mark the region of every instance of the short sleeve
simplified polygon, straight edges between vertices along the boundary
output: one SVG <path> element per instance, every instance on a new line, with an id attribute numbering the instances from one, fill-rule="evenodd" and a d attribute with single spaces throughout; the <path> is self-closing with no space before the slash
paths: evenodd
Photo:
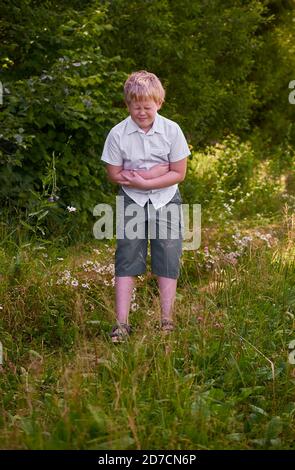
<path id="1" fill-rule="evenodd" d="M 116 141 L 116 137 L 114 132 L 111 130 L 108 135 L 105 142 L 102 155 L 101 160 L 112 165 L 119 166 L 123 164 L 123 160 L 118 142 Z"/>
<path id="2" fill-rule="evenodd" d="M 183 159 L 189 156 L 191 152 L 190 151 L 187 142 L 183 133 L 181 129 L 178 124 L 176 124 L 175 133 L 171 144 L 171 148 L 169 156 L 169 160 L 172 162 L 175 162 Z"/>

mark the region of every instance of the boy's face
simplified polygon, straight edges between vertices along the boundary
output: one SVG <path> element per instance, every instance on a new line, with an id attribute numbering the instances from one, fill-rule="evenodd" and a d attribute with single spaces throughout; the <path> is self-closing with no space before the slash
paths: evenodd
<path id="1" fill-rule="evenodd" d="M 131 103 L 127 104 L 128 109 L 132 119 L 141 128 L 146 132 L 152 127 L 157 111 L 160 109 L 161 105 L 156 103 L 153 99 L 146 99 L 141 101 L 137 101 L 133 100 Z"/>

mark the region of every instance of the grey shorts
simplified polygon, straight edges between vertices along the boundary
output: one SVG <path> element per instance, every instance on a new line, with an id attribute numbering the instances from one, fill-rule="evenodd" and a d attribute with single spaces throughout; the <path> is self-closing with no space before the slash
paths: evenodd
<path id="1" fill-rule="evenodd" d="M 124 197 L 124 217 L 119 221 L 120 231 L 122 238 L 117 238 L 117 244 L 115 256 L 115 275 L 120 277 L 125 276 L 136 276 L 146 273 L 146 262 L 148 247 L 148 240 L 150 240 L 151 252 L 151 269 L 152 273 L 158 276 L 176 279 L 179 277 L 180 260 L 182 252 L 182 244 L 183 236 L 182 229 L 183 225 L 182 220 L 182 212 L 181 207 L 182 201 L 180 193 L 178 189 L 170 202 L 160 209 L 155 210 L 150 200 L 145 205 L 140 212 L 142 216 L 137 227 L 135 238 L 131 239 L 128 230 L 126 236 L 126 227 L 129 221 L 134 218 L 135 214 L 126 216 L 125 211 L 129 205 L 134 204 L 133 208 L 141 208 L 120 188 L 118 195 Z"/>

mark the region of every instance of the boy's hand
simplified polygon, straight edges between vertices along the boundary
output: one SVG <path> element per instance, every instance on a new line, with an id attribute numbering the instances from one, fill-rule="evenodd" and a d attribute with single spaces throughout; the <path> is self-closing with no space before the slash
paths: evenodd
<path id="1" fill-rule="evenodd" d="M 169 170 L 169 163 L 165 163 L 161 164 L 157 164 L 148 170 L 137 170 L 137 171 L 139 175 L 146 179 L 150 179 L 159 177 L 165 175 Z"/>
<path id="2" fill-rule="evenodd" d="M 129 186 L 132 188 L 141 189 L 149 189 L 148 180 L 146 180 L 139 175 L 136 171 L 132 170 L 128 170 L 124 176 L 125 179 L 129 182 Z"/>
<path id="3" fill-rule="evenodd" d="M 134 170 L 122 170 L 120 173 L 120 177 L 122 177 L 122 180 L 126 178 L 126 176 L 131 176 L 131 172 Z"/>
<path id="4" fill-rule="evenodd" d="M 113 182 L 117 182 L 116 183 L 121 185 L 130 186 L 130 182 L 127 180 L 126 175 L 126 173 L 125 175 L 123 170 L 122 172 L 120 172 L 116 178 L 117 179 Z"/>
<path id="5" fill-rule="evenodd" d="M 145 179 L 150 179 L 162 176 L 166 174 L 169 170 L 169 163 L 165 164 L 159 164 L 155 165 L 151 168 L 148 170 L 144 169 L 126 170 L 121 171 L 119 174 L 125 178 L 126 175 L 131 176 L 131 171 L 136 171 L 138 175 Z"/>
<path id="6" fill-rule="evenodd" d="M 125 179 L 121 178 L 123 179 L 117 179 L 116 182 L 117 184 L 126 186 L 130 186 L 130 182 Z"/>

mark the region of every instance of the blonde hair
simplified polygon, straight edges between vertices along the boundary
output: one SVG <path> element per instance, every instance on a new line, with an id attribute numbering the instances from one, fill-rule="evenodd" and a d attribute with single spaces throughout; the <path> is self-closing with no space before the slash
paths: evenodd
<path id="1" fill-rule="evenodd" d="M 130 76 L 129 76 L 124 85 L 124 95 L 126 103 L 130 104 L 132 100 L 141 101 L 149 98 L 153 99 L 156 103 L 160 105 L 164 102 L 165 96 L 165 91 L 159 79 L 155 74 L 143 70 L 132 73 Z"/>

